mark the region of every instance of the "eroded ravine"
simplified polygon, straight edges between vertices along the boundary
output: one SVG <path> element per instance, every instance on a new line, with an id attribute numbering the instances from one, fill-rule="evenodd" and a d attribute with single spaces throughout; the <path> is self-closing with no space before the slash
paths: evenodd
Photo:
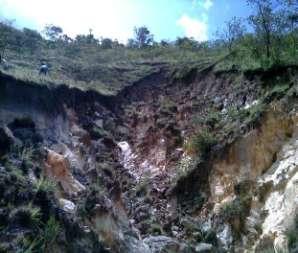
<path id="1" fill-rule="evenodd" d="M 168 248 L 175 252 L 200 252 L 200 247 L 212 247 L 214 251 L 218 249 L 230 252 L 261 251 L 269 242 L 277 248 L 286 248 L 285 231 L 292 227 L 297 213 L 297 184 L 297 112 L 294 105 L 289 109 L 283 104 L 271 104 L 256 128 L 236 131 L 229 145 L 218 146 L 219 152 L 203 163 L 196 163 L 196 157 L 186 153 L 185 144 L 195 131 L 192 121 L 194 117 L 203 118 L 211 111 L 217 111 L 225 117 L 228 108 L 235 105 L 246 110 L 256 102 L 261 90 L 254 81 L 249 85 L 250 81 L 244 78 L 242 84 L 233 84 L 234 79 L 228 75 L 218 76 L 210 73 L 205 76 L 200 76 L 190 84 L 186 85 L 182 82 L 171 83 L 165 78 L 158 77 L 126 89 L 116 97 L 110 98 L 65 88 L 48 88 L 22 83 L 7 77 L 1 85 L 2 97 L 0 111 L 1 124 L 6 127 L 11 125 L 14 119 L 30 118 L 34 124 L 34 128 L 42 137 L 42 147 L 47 152 L 43 162 L 45 175 L 57 183 L 56 197 L 62 209 L 70 216 L 76 217 L 83 204 L 84 214 L 80 221 L 80 226 L 84 234 L 93 232 L 103 247 L 103 252 L 154 253 Z M 243 197 L 248 201 L 243 219 L 235 218 L 233 222 L 222 217 L 222 209 Z M 16 139 L 20 128 L 9 129 Z M 192 170 L 179 171 L 181 163 Z M 247 98 L 246 105 L 242 104 L 244 93 Z M 26 124 L 20 127 L 28 131 Z M 20 90 L 15 97 L 15 90 Z"/>

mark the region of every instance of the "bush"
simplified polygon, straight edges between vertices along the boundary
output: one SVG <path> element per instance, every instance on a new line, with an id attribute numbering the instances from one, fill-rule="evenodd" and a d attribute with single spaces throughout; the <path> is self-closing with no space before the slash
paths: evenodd
<path id="1" fill-rule="evenodd" d="M 50 252 L 51 249 L 53 249 L 53 245 L 55 242 L 60 231 L 60 227 L 59 224 L 54 217 L 50 217 L 46 224 L 44 225 L 44 229 L 39 231 L 38 235 L 32 238 L 25 238 L 23 242 L 23 247 L 27 250 L 23 251 L 26 253 L 39 252 Z"/>
<path id="2" fill-rule="evenodd" d="M 47 222 L 44 229 L 40 239 L 41 243 L 41 247 L 43 250 L 43 252 L 46 252 L 49 248 L 50 250 L 51 246 L 55 241 L 60 231 L 60 227 L 58 222 L 56 221 L 54 217 L 50 217 L 50 218 Z"/>
<path id="3" fill-rule="evenodd" d="M 221 116 L 219 112 L 213 112 L 215 111 L 211 112 L 207 115 L 207 116 L 205 120 L 205 124 L 212 129 L 220 122 L 220 118 Z"/>
<path id="4" fill-rule="evenodd" d="M 95 126 L 91 129 L 90 134 L 91 138 L 94 139 L 98 139 L 109 136 L 109 134 L 105 129 L 97 127 L 98 126 Z"/>
<path id="5" fill-rule="evenodd" d="M 265 94 L 264 102 L 269 103 L 275 99 L 279 99 L 286 95 L 286 94 L 290 87 L 289 83 L 285 84 L 280 84 L 276 85 L 270 90 Z"/>
<path id="6" fill-rule="evenodd" d="M 149 233 L 155 235 L 159 235 L 163 234 L 163 229 L 161 225 L 156 223 L 152 223 L 149 230 Z"/>
<path id="7" fill-rule="evenodd" d="M 9 128 L 14 129 L 12 130 L 19 128 L 35 128 L 35 124 L 31 118 L 29 117 L 24 117 L 22 118 L 18 118 L 14 119 L 14 121 L 9 124 Z"/>
<path id="8" fill-rule="evenodd" d="M 251 106 L 248 111 L 249 114 L 246 120 L 246 122 L 247 124 L 252 126 L 253 127 L 257 124 L 262 115 L 265 110 L 265 108 L 264 104 L 260 103 L 257 104 L 252 106 Z"/>
<path id="9" fill-rule="evenodd" d="M 55 189 L 56 189 L 56 185 L 55 182 L 47 180 L 48 179 L 42 178 L 37 181 L 36 181 L 34 185 L 36 189 L 36 192 L 43 192 L 50 193 L 54 193 Z"/>
<path id="10" fill-rule="evenodd" d="M 175 102 L 168 98 L 163 98 L 161 102 L 161 112 L 169 113 L 177 111 L 177 104 L 176 106 Z"/>
<path id="11" fill-rule="evenodd" d="M 9 216 L 10 223 L 12 224 L 16 224 L 23 227 L 29 228 L 33 228 L 38 226 L 40 222 L 40 209 L 36 207 L 34 207 L 30 204 L 26 206 L 24 206 L 18 207 L 13 210 L 12 211 Z"/>
<path id="12" fill-rule="evenodd" d="M 298 248 L 298 215 L 295 220 L 295 227 L 292 229 L 286 232 L 288 233 L 286 233 L 288 240 L 288 245 L 290 250 L 292 250 L 294 251 L 292 252 L 297 252 L 293 249 L 297 250 Z"/>
<path id="13" fill-rule="evenodd" d="M 150 177 L 149 173 L 144 173 L 144 174 L 139 183 L 137 184 L 136 189 L 136 196 L 139 197 L 143 197 L 148 196 L 148 195 L 150 191 Z"/>
<path id="14" fill-rule="evenodd" d="M 243 211 L 243 206 L 240 201 L 236 200 L 234 202 L 228 203 L 224 205 L 221 211 L 221 214 L 225 220 L 230 220 L 235 218 L 241 216 L 241 215 Z"/>
<path id="15" fill-rule="evenodd" d="M 233 121 L 239 120 L 241 122 L 247 117 L 249 116 L 249 111 L 248 111 L 245 109 L 237 109 L 237 107 L 236 106 L 232 106 L 228 108 L 227 113 L 228 117 Z"/>
<path id="16" fill-rule="evenodd" d="M 189 153 L 194 154 L 200 154 L 203 159 L 206 159 L 208 156 L 213 146 L 216 145 L 217 141 L 216 139 L 209 131 L 205 130 L 196 135 L 191 138 L 186 145 L 186 149 Z"/>
<path id="17" fill-rule="evenodd" d="M 193 169 L 194 169 L 197 164 L 197 161 L 193 160 L 191 157 L 187 156 L 183 157 L 182 158 L 179 162 L 177 166 L 177 179 L 182 178 L 180 177 L 184 177 Z"/>
<path id="18" fill-rule="evenodd" d="M 235 232 L 239 234 L 242 230 L 243 229 L 246 218 L 249 214 L 251 203 L 251 194 L 247 192 L 246 193 L 242 192 L 236 199 L 231 202 L 225 204 L 221 210 L 221 213 L 220 213 L 224 220 L 228 221 L 232 226 Z"/>

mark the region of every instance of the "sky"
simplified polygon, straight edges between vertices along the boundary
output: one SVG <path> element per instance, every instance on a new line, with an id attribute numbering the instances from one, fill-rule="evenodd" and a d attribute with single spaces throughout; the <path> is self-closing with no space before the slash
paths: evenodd
<path id="1" fill-rule="evenodd" d="M 250 8 L 246 5 L 246 0 L 0 0 L 0 18 L 11 19 L 15 20 L 14 24 L 19 28 L 26 27 L 42 31 L 46 24 L 53 24 L 62 27 L 64 32 L 73 38 L 78 34 L 88 34 L 90 28 L 96 37 L 107 37 L 124 42 L 133 37 L 133 28 L 146 25 L 154 36 L 155 40 L 159 41 L 163 39 L 168 40 L 174 40 L 178 37 L 192 37 L 199 41 L 205 41 L 212 38 L 217 30 L 224 26 L 225 22 L 234 16 L 243 17 L 247 17 L 251 12 Z"/>

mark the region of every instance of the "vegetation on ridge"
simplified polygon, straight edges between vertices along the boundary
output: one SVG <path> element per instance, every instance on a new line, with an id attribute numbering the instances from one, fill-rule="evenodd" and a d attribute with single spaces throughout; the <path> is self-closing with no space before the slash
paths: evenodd
<path id="1" fill-rule="evenodd" d="M 87 140 L 91 153 L 86 152 L 83 145 L 78 145 L 82 156 L 94 155 L 94 160 L 87 160 L 95 166 L 84 170 L 84 179 L 77 168 L 71 168 L 87 188 L 82 196 L 70 198 L 78 204 L 75 213 L 65 214 L 53 192 L 59 187 L 41 177 L 42 166 L 37 161 L 43 160 L 39 145 L 43 140 L 35 130 L 35 124 L 31 118 L 15 118 L 6 126 L 13 131 L 13 136 L 21 141 L 21 147 L 14 146 L 4 128 L 0 128 L 0 140 L 4 155 L 0 154 L 0 252 L 14 252 L 20 249 L 27 253 L 55 251 L 56 245 L 66 252 L 81 252 L 82 247 L 88 252 L 100 251 L 98 245 L 91 245 L 93 241 L 103 243 L 97 237 L 89 242 L 89 237 L 94 235 L 90 226 L 85 227 L 80 221 L 89 219 L 98 213 L 105 212 L 112 217 L 117 214 L 108 211 L 114 204 L 127 205 L 129 220 L 139 231 L 143 237 L 150 235 L 167 235 L 194 246 L 203 241 L 219 247 L 215 226 L 207 230 L 200 227 L 201 223 L 192 222 L 190 215 L 200 212 L 203 206 L 208 215 L 213 214 L 208 204 L 209 192 L 203 192 L 210 169 L 209 159 L 213 157 L 211 151 L 217 151 L 236 137 L 256 126 L 265 110 L 272 101 L 291 93 L 296 100 L 298 92 L 292 86 L 294 79 L 284 80 L 271 72 L 275 67 L 291 72 L 290 66 L 298 64 L 297 47 L 298 30 L 295 3 L 282 1 L 277 9 L 269 0 L 249 0 L 249 4 L 255 8 L 255 14 L 245 21 L 237 18 L 227 22 L 227 27 L 216 40 L 200 43 L 190 38 L 179 38 L 173 42 L 155 42 L 149 29 L 145 27 L 135 28 L 135 37 L 125 45 L 107 38 L 96 39 L 93 34 L 79 35 L 74 39 L 67 36 L 59 26 L 48 25 L 44 30 L 45 38 L 30 29 L 18 30 L 5 21 L 0 24 L 0 53 L 6 60 L 0 67 L 2 71 L 18 79 L 31 81 L 41 85 L 64 84 L 84 90 L 92 89 L 107 95 L 115 95 L 124 88 L 155 73 L 163 72 L 169 79 L 169 84 L 180 82 L 176 85 L 168 85 L 159 100 L 153 90 L 153 100 L 145 98 L 139 103 L 127 99 L 121 106 L 132 114 L 125 113 L 115 120 L 110 112 L 78 103 L 84 113 L 78 115 L 78 122 L 89 134 Z M 115 157 L 116 142 L 120 139 L 128 139 L 135 133 L 125 133 L 139 128 L 137 120 L 144 125 L 150 121 L 149 132 L 164 132 L 159 135 L 148 134 L 142 129 L 142 139 L 139 144 L 151 148 L 159 137 L 167 135 L 165 139 L 160 138 L 173 164 L 177 162 L 177 176 L 173 182 L 181 187 L 181 196 L 177 196 L 177 213 L 169 218 L 168 194 L 171 177 L 167 180 L 166 167 L 158 180 L 145 172 L 137 183 L 133 179 L 134 175 L 126 172 Z M 236 198 L 222 207 L 217 218 L 229 223 L 240 234 L 251 206 L 253 182 L 248 181 L 235 186 Z M 199 88 L 205 85 L 205 79 L 196 86 L 192 86 L 192 74 L 197 77 L 197 72 L 211 69 L 213 67 L 215 80 L 224 82 L 223 89 L 233 87 L 226 92 L 210 92 L 210 97 L 201 96 Z M 291 249 L 297 248 L 297 229 L 293 228 L 288 234 Z M 38 68 L 43 61 L 50 66 L 49 76 L 38 75 Z M 240 89 L 257 83 L 260 93 Z M 248 80 L 261 77 L 269 73 L 268 81 Z M 63 140 L 51 135 L 50 145 Z M 144 102 L 148 102 L 148 111 L 139 110 Z M 183 138 L 189 140 L 182 149 Z M 8 240 L 11 233 L 18 235 Z M 35 176 L 36 180 L 31 180 L 30 174 Z M 167 216 L 162 220 L 160 213 Z M 132 119 L 133 125 L 126 125 Z M 85 133 L 79 127 L 76 131 Z M 184 155 L 183 151 L 194 156 Z M 246 102 L 246 95 L 251 96 Z M 226 95 L 230 90 L 231 96 Z"/>
<path id="2" fill-rule="evenodd" d="M 279 1 L 277 6 L 271 1 L 249 0 L 248 4 L 257 11 L 245 21 L 235 17 L 226 23 L 226 28 L 220 32 L 215 40 L 203 42 L 198 42 L 191 38 L 178 38 L 174 42 L 164 40 L 159 42 L 154 41 L 153 36 L 146 26 L 135 28 L 135 37 L 130 39 L 126 45 L 108 38 L 95 39 L 91 29 L 88 35 L 79 35 L 74 39 L 63 33 L 63 29 L 59 26 L 51 25 L 46 26 L 44 32 L 45 39 L 36 31 L 25 28 L 22 31 L 14 28 L 12 22 L 2 20 L 0 24 L 0 48 L 1 56 L 7 60 L 3 70 L 8 72 L 18 78 L 45 84 L 65 84 L 83 89 L 94 89 L 104 94 L 115 94 L 124 87 L 162 69 L 178 69 L 179 77 L 186 71 L 193 68 L 203 69 L 217 62 L 215 70 L 245 70 L 263 68 L 267 68 L 273 65 L 290 65 L 297 64 L 298 56 L 297 50 L 298 30 L 297 3 L 293 1 Z M 38 68 L 42 62 L 46 62 L 50 67 L 50 75 L 43 77 L 38 76 Z"/>

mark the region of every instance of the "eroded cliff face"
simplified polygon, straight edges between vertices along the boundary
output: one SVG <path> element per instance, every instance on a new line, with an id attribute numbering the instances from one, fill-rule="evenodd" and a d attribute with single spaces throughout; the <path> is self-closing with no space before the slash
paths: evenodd
<path id="1" fill-rule="evenodd" d="M 254 245 L 253 249 L 258 250 L 263 247 L 267 243 L 273 242 L 274 249 L 277 251 L 290 252 L 288 245 L 287 231 L 289 231 L 295 227 L 295 217 L 297 217 L 298 210 L 297 201 L 297 171 L 298 167 L 297 154 L 297 134 L 295 137 L 286 142 L 279 153 L 277 160 L 267 172 L 258 180 L 257 185 L 259 189 L 266 187 L 265 185 L 272 185 L 265 196 L 261 196 L 253 201 L 252 206 L 251 214 L 255 216 L 255 212 L 266 211 L 267 215 L 263 221 L 261 221 L 262 227 L 262 232 L 258 239 Z M 260 197 L 264 198 L 264 202 L 260 201 Z"/>
<path id="2" fill-rule="evenodd" d="M 242 137 L 238 138 L 232 145 L 228 147 L 223 157 L 215 160 L 212 165 L 212 171 L 209 178 L 210 194 L 210 201 L 214 203 L 213 212 L 218 215 L 225 206 L 230 204 L 238 198 L 246 199 L 247 203 L 246 210 L 241 210 L 244 214 L 244 220 L 240 221 L 238 217 L 234 217 L 232 222 L 227 222 L 226 226 L 231 226 L 231 229 L 238 230 L 242 235 L 242 246 L 237 251 L 242 252 L 246 246 L 248 251 L 261 252 L 273 246 L 283 252 L 288 252 L 288 248 L 285 234 L 295 223 L 295 218 L 297 215 L 297 203 L 294 196 L 296 192 L 295 180 L 297 165 L 297 123 L 298 115 L 295 109 L 290 112 L 283 111 L 279 105 L 274 104 L 265 114 L 259 127 L 250 131 Z M 285 203 L 291 199 L 291 204 Z"/>
<path id="3" fill-rule="evenodd" d="M 224 156 L 213 162 L 213 168 L 210 177 L 211 198 L 214 202 L 219 203 L 223 201 L 228 197 L 233 197 L 235 194 L 235 186 L 242 181 L 254 181 L 268 169 L 276 158 L 277 153 L 292 134 L 293 132 L 294 124 L 292 119 L 282 111 L 276 111 L 272 108 L 263 116 L 261 126 L 248 132 L 244 136 L 237 139 L 227 150 L 224 155 Z"/>
<path id="4" fill-rule="evenodd" d="M 218 110 L 225 118 L 230 106 L 237 106 L 239 110 L 247 110 L 262 103 L 259 99 L 260 95 L 258 88 L 253 91 L 246 91 L 245 95 L 248 100 L 244 104 L 241 98 L 243 86 L 239 84 L 235 87 L 234 79 L 228 81 L 222 76 L 214 80 L 212 75 L 207 78 L 215 87 L 205 86 L 206 79 L 194 81 L 189 87 L 164 86 L 167 96 L 158 96 L 159 89 L 155 94 L 154 87 L 148 95 L 144 89 L 146 103 L 133 99 L 130 105 L 135 104 L 135 113 L 129 106 L 125 115 L 128 119 L 127 124 L 133 130 L 131 134 L 131 146 L 126 142 L 120 144 L 125 158 L 134 169 L 139 172 L 137 176 L 138 180 L 144 175 L 143 163 L 149 175 L 151 188 L 155 194 L 148 195 L 167 201 L 155 201 L 156 207 L 151 216 L 155 216 L 159 223 L 168 228 L 168 234 L 187 241 L 191 236 L 187 235 L 187 224 L 183 224 L 183 220 L 175 224 L 176 215 L 181 212 L 177 210 L 188 205 L 193 207 L 188 209 L 184 215 L 189 218 L 189 209 L 192 222 L 201 226 L 201 232 L 213 230 L 217 233 L 218 246 L 229 252 L 260 252 L 272 249 L 289 251 L 285 233 L 294 227 L 297 214 L 297 203 L 294 199 L 295 191 L 295 185 L 292 180 L 295 175 L 295 145 L 287 146 L 296 141 L 297 123 L 296 98 L 288 100 L 272 99 L 255 126 L 230 123 L 234 128 L 232 134 L 224 136 L 226 147 L 219 147 L 219 153 L 213 152 L 208 162 L 196 164 L 195 157 L 186 154 L 184 143 L 192 133 L 193 125 L 190 120 L 196 116 L 203 118 L 208 110 Z M 278 175 L 283 174 L 290 189 L 270 188 L 271 178 L 263 179 L 269 172 L 273 174 L 274 169 L 281 162 L 285 169 L 279 169 Z M 183 175 L 172 192 L 172 185 L 181 167 L 177 169 L 179 162 L 188 167 L 195 167 L 187 176 Z M 286 198 L 287 193 L 291 195 L 292 205 L 286 204 L 281 204 Z M 282 158 L 284 150 L 288 150 L 289 160 Z M 236 89 L 229 96 L 224 92 L 232 87 Z M 196 198 L 203 198 L 204 204 L 197 204 Z M 145 233 L 139 222 L 136 218 L 138 228 Z M 242 84 L 250 85 L 248 80 L 241 80 Z M 272 190 L 272 196 L 268 198 L 267 192 Z M 221 132 L 216 126 L 211 130 Z M 260 85 L 262 77 L 256 77 Z M 275 197 L 277 190 L 280 198 Z M 270 76 L 270 81 L 274 80 L 274 76 Z M 292 217 L 287 220 L 287 214 Z M 216 85 L 221 81 L 220 87 Z M 180 93 L 175 89 L 180 88 Z M 277 212 L 279 208 L 283 210 Z M 196 233 L 195 229 L 191 232 Z M 165 212 L 167 217 L 163 216 Z"/>
<path id="5" fill-rule="evenodd" d="M 38 161 L 42 170 L 41 175 L 31 170 L 24 176 L 37 183 L 42 176 L 55 183 L 55 200 L 59 210 L 63 210 L 62 217 L 75 220 L 82 237 L 81 245 L 92 239 L 95 247 L 80 247 L 81 252 L 119 252 L 123 253 L 188 252 L 261 252 L 270 248 L 288 250 L 286 232 L 294 226 L 297 209 L 297 147 L 298 123 L 296 82 L 292 86 L 291 101 L 278 97 L 271 98 L 255 125 L 230 117 L 231 109 L 236 110 L 237 117 L 249 115 L 252 106 L 257 106 L 265 92 L 261 82 L 262 76 L 248 77 L 241 73 L 198 73 L 174 82 L 161 72 L 126 88 L 114 97 L 105 97 L 92 92 L 84 92 L 64 87 L 48 88 L 22 82 L 7 76 L 1 76 L 0 95 L 0 121 L 7 140 L 7 145 L 14 145 L 38 147 L 42 154 Z M 187 144 L 196 132 L 203 130 L 207 127 L 219 140 L 203 160 L 202 154 L 192 153 L 187 150 Z M 71 229 L 65 229 L 65 237 L 72 238 Z M 208 119 L 210 112 L 216 115 L 216 121 Z M 64 252 L 61 243 L 57 245 L 57 252 Z"/>

